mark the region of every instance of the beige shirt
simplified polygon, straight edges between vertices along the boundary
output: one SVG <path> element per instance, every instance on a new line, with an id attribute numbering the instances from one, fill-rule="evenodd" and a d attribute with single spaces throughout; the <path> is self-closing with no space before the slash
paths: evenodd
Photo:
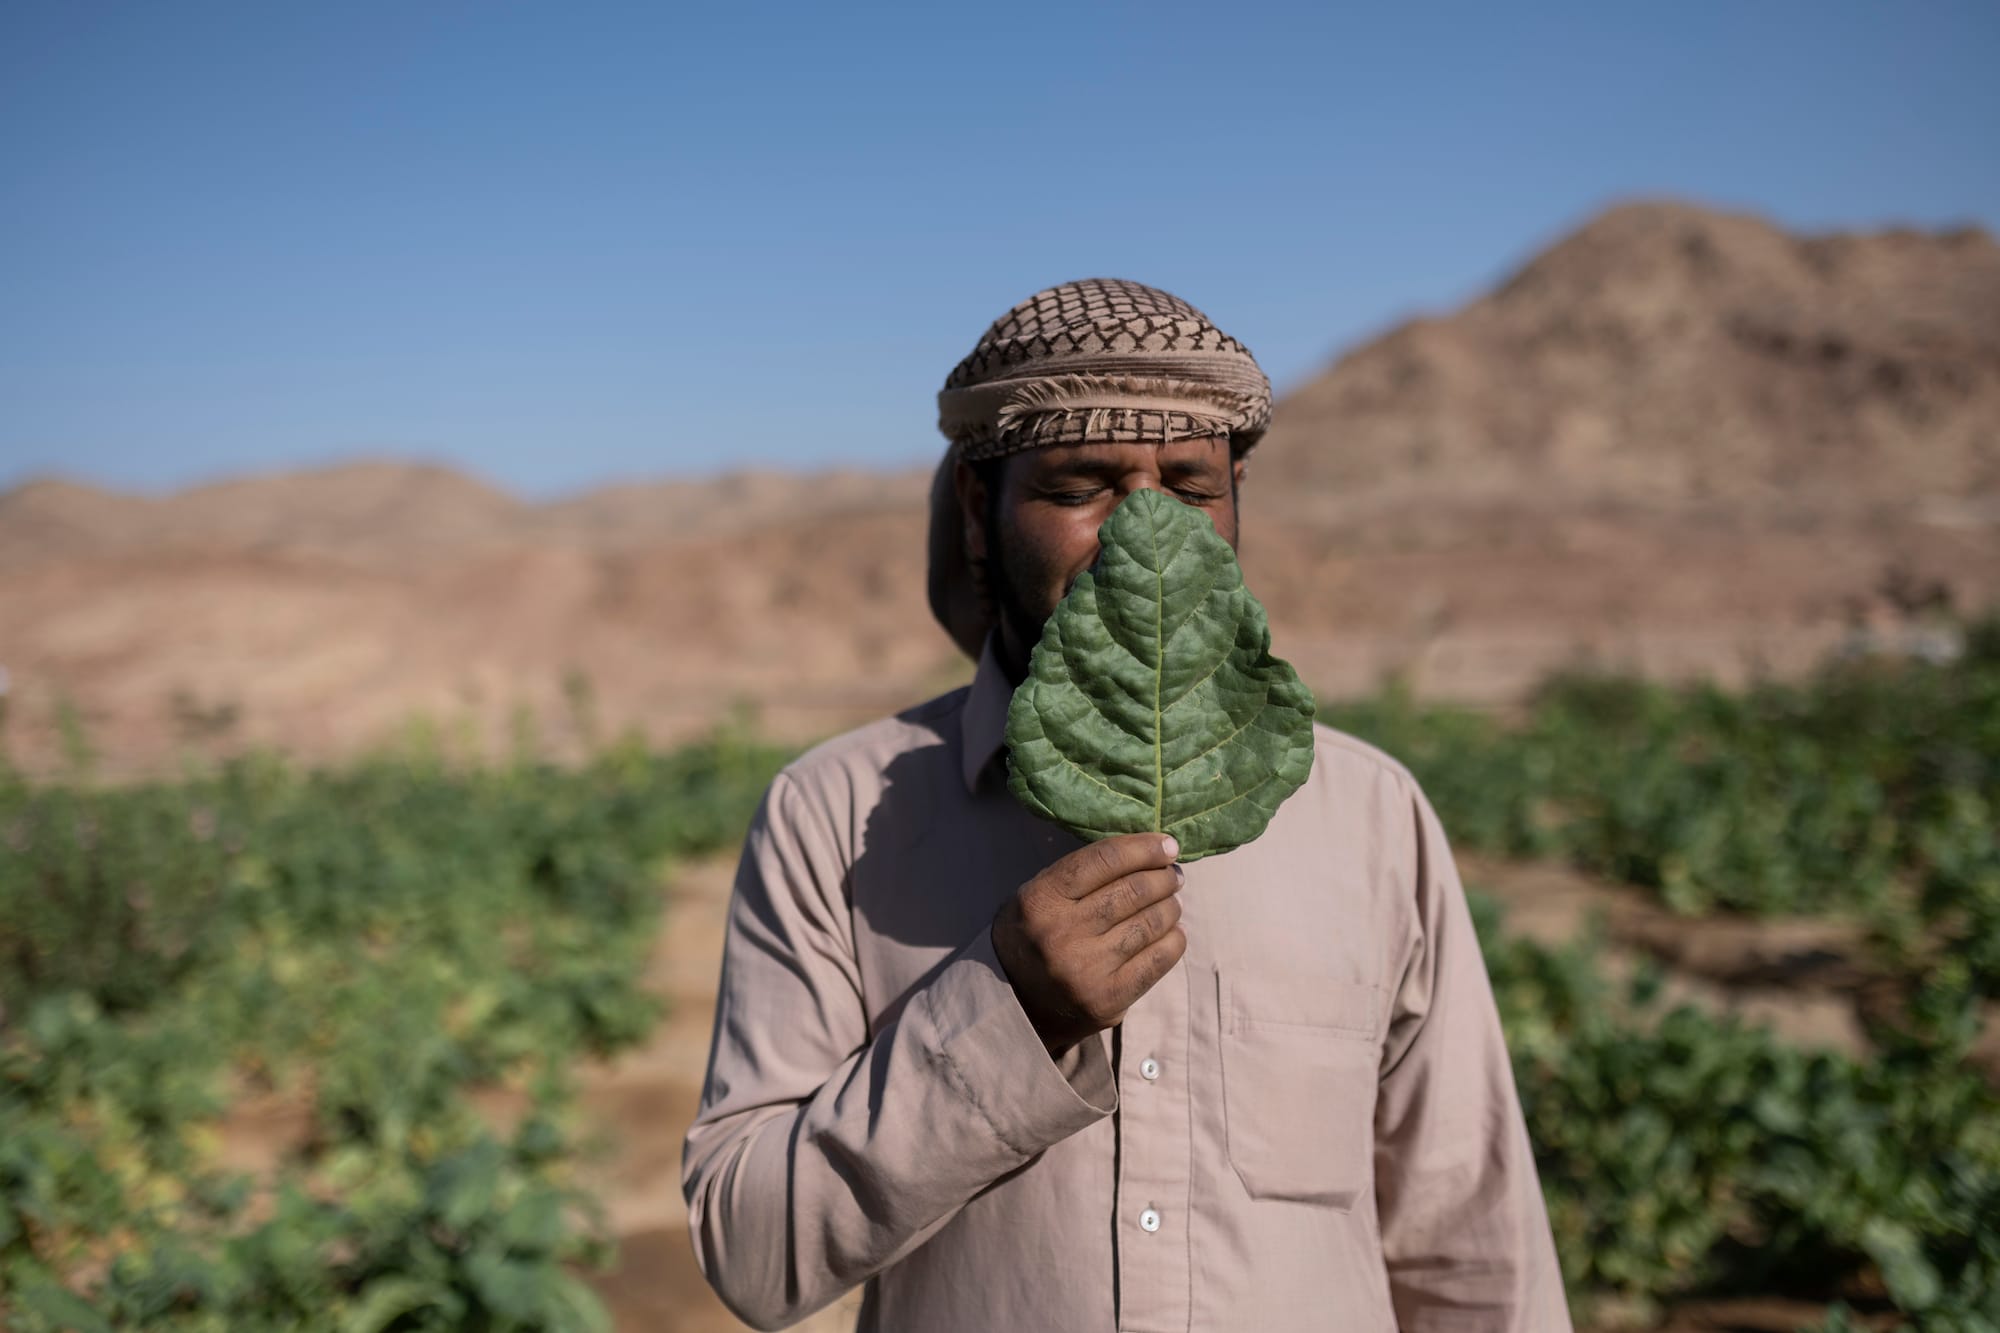
<path id="1" fill-rule="evenodd" d="M 732 902 L 707 1083 L 682 1166 L 697 1261 L 726 1304 L 758 1328 L 782 1328 L 865 1282 L 860 1328 L 945 1333 L 1099 1330 L 1561 1333 L 1570 1327 L 1553 1245 L 1493 1000 L 1452 858 L 1434 813 L 1405 768 L 1364 743 L 1319 727 L 1312 775 L 1253 843 L 1185 866 L 1185 959 L 1129 1011 L 1120 1028 L 1051 1061 L 992 952 L 989 920 L 1021 884 L 1080 843 L 1020 807 L 1006 791 L 1003 728 L 1010 687 L 989 650 L 971 686 L 814 748 L 775 779 L 746 840 Z"/>

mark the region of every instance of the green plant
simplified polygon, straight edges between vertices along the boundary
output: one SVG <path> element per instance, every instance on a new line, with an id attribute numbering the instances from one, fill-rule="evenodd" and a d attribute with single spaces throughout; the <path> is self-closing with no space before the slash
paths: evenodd
<path id="1" fill-rule="evenodd" d="M 668 862 L 733 844 L 783 753 L 731 731 L 667 755 L 624 741 L 567 770 L 525 757 L 503 768 L 451 770 L 431 755 L 378 756 L 334 771 L 304 772 L 268 755 L 249 756 L 200 779 L 110 789 L 0 781 L 0 1080 L 0 1319 L 9 1329 L 597 1329 L 603 1313 L 569 1270 L 604 1251 L 571 1178 L 578 1150 L 562 1128 L 569 1099 L 563 1074 L 579 1052 L 611 1052 L 645 1034 L 657 1009 L 638 984 Z M 232 1096 L 246 1086 L 300 1102 L 306 1135 L 255 1181 L 217 1169 L 211 1131 Z M 540 1107 L 511 1138 L 497 1139 L 474 1112 L 468 1093 L 493 1082 L 516 1085 Z"/>
<path id="2" fill-rule="evenodd" d="M 1312 763 L 1312 699 L 1288 664 L 1272 657 L 1265 611 L 1244 585 L 1234 554 L 1205 513 L 1160 492 L 1143 489 L 1126 497 L 1100 528 L 1101 555 L 1061 601 L 1033 652 L 1029 677 L 1014 693 L 1007 722 L 1011 791 L 1027 808 L 1085 838 L 1150 831 L 1173 834 L 1182 862 L 1225 851 L 1259 836 L 1279 804 L 1305 781 Z"/>
<path id="3" fill-rule="evenodd" d="M 1693 1294 L 1791 1289 L 1824 1296 L 1871 1273 L 1920 1328 L 1962 1333 L 2000 1332 L 2000 1118 L 2000 1096 L 1951 1052 L 1911 1042 L 1867 1061 L 1786 1046 L 1768 1032 L 1686 1007 L 1664 1008 L 1644 975 L 1620 988 L 1600 974 L 1594 940 L 1553 950 L 1504 933 L 1493 905 L 1480 901 L 1476 913 L 1565 1274 L 1582 1303 L 1603 1292 L 1642 1306 Z"/>
<path id="4" fill-rule="evenodd" d="M 1669 687 L 1621 678 L 1567 675 L 1546 683 L 1516 727 L 1450 708 L 1420 707 L 1400 692 L 1323 710 L 1327 721 L 1383 745 L 1417 773 L 1457 844 L 1504 855 L 1559 856 L 1609 878 L 1650 888 L 1675 910 L 1690 914 L 1720 909 L 1759 913 L 1847 912 L 1870 922 L 1895 965 L 1916 972 L 1941 955 L 1964 957 L 1981 990 L 2000 991 L 2000 630 L 1999 619 L 1968 627 L 1964 651 L 1955 661 L 1837 660 L 1799 684 L 1765 682 L 1736 694 L 1708 685 Z"/>
<path id="5" fill-rule="evenodd" d="M 256 754 L 200 778 L 119 788 L 30 782 L 0 767 L 0 1322 L 21 1333 L 58 1329 L 274 1330 L 601 1329 L 604 1316 L 573 1275 L 606 1248 L 574 1173 L 580 1155 L 565 1072 L 579 1051 L 613 1051 L 645 1034 L 657 1011 L 638 983 L 666 868 L 677 858 L 732 849 L 784 752 L 757 742 L 741 720 L 701 743 L 658 754 L 628 735 L 571 769 L 543 763 L 526 744 L 497 768 L 453 768 L 435 752 L 383 755 L 321 773 Z M 1552 682 L 1518 727 L 1389 694 L 1328 712 L 1415 768 L 1457 842 L 1511 854 L 1560 855 L 1649 885 L 1683 910 L 1840 910 L 1865 913 L 1883 929 L 1887 962 L 1908 970 L 1907 1005 L 1865 1059 L 1792 1048 L 1762 1030 L 1661 1002 L 1657 975 L 1611 980 L 1592 941 L 1551 949 L 1508 934 L 1490 901 L 1472 900 L 1566 1275 L 1581 1307 L 1603 1296 L 1642 1310 L 1703 1293 L 1879 1291 L 1923 1333 L 2000 1332 L 2000 1125 L 1994 1090 L 1963 1059 L 2000 967 L 2000 898 L 1992 816 L 2000 751 L 2000 627 L 1974 627 L 1956 663 L 1839 663 L 1804 683 L 1730 693 L 1597 678 Z M 302 1106 L 305 1134 L 255 1179 L 219 1170 L 211 1137 L 219 1116 L 246 1087 Z M 473 1110 L 471 1090 L 510 1084 L 534 1107 L 514 1133 L 499 1136 Z M 1836 1305 L 1820 1333 L 1861 1326 Z"/>

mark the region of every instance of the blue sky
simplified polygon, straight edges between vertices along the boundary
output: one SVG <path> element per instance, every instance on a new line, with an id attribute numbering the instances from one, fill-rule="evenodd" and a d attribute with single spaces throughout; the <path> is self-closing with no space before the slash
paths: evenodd
<path id="1" fill-rule="evenodd" d="M 1182 293 L 1256 350 L 1282 391 L 1401 317 L 1455 305 L 1608 201 L 1661 194 L 1759 212 L 1803 229 L 2000 222 L 2000 7 L 1985 2 L 1335 7 L 1326 4 L 913 6 L 430 3 L 222 4 L 5 0 L 0 14 L 0 487 L 45 472 L 151 492 L 240 472 L 387 455 L 450 461 L 534 497 L 612 480 L 750 465 L 905 464 L 935 457 L 934 392 L 989 319 L 1038 286 L 1086 275 L 1130 276 Z"/>

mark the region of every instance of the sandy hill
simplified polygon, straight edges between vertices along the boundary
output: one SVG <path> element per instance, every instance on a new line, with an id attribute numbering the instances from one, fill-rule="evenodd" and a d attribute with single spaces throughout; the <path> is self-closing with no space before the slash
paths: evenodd
<path id="1" fill-rule="evenodd" d="M 1646 203 L 1610 211 L 1533 259 L 1491 294 L 1448 316 L 1415 321 L 1359 348 L 1281 403 L 1246 490 L 1245 568 L 1271 610 L 1279 646 L 1320 689 L 1358 691 L 1395 669 L 1432 694 L 1499 702 L 1579 657 L 1660 674 L 1796 669 L 1853 636 L 1927 634 L 1926 606 L 1982 607 L 2000 595 L 2000 245 L 1978 230 L 1795 238 L 1756 219 Z M 7 745 L 36 767 L 55 755 L 57 699 L 69 698 L 114 768 L 155 768 L 182 751 L 265 741 L 324 756 L 377 738 L 417 711 L 499 738 L 525 710 L 556 745 L 576 739 L 565 680 L 589 679 L 599 725 L 679 735 L 748 700 L 774 729 L 803 738 L 919 698 L 967 674 L 923 607 L 923 474 L 744 472 L 712 480 L 631 483 L 534 505 L 443 467 L 377 462 L 202 486 L 167 498 L 128 497 L 52 478 L 0 495 L 0 663 L 11 681 Z"/>
<path id="2" fill-rule="evenodd" d="M 1455 499 L 1533 495 L 1537 502 L 1610 498 L 1654 507 L 1681 504 L 1862 506 L 2000 495 L 2000 244 L 1980 230 L 1797 238 L 1759 220 L 1671 204 L 1633 204 L 1602 215 L 1456 315 L 1410 323 L 1363 348 L 1285 400 L 1263 466 L 1312 505 L 1371 490 L 1442 492 Z"/>
<path id="3" fill-rule="evenodd" d="M 1646 506 L 1869 507 L 2000 496 L 2000 245 L 1980 230 L 1795 238 L 1756 218 L 1718 214 L 1676 204 L 1638 204 L 1611 210 L 1533 260 L 1491 294 L 1447 318 L 1415 321 L 1360 349 L 1285 401 L 1259 465 L 1311 510 L 1359 493 L 1407 491 L 1464 500 L 1531 496 L 1537 504 L 1607 499 Z"/>
<path id="4" fill-rule="evenodd" d="M 522 505 L 497 489 L 446 468 L 379 461 L 291 474 L 246 477 L 195 488 L 163 500 L 113 494 L 55 479 L 32 482 L 0 497 L 0 568 L 123 552 L 153 552 L 194 548 L 344 553 L 369 540 L 402 552 L 450 550 L 500 539 L 520 518 Z"/>
<path id="5" fill-rule="evenodd" d="M 298 472 L 231 479 L 158 499 L 118 494 L 59 479 L 38 479 L 0 495 L 0 570 L 118 554 L 223 551 L 312 556 L 361 567 L 401 569 L 415 556 L 450 558 L 532 542 L 601 550 L 647 542 L 742 531 L 800 517 L 864 511 L 917 502 L 925 478 L 854 470 L 804 474 L 746 470 L 698 481 L 666 481 L 607 486 L 561 500 L 533 505 L 447 467 L 383 460 Z"/>

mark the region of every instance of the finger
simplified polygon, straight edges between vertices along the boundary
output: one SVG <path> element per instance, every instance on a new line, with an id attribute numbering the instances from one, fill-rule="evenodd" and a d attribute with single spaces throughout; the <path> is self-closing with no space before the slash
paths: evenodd
<path id="1" fill-rule="evenodd" d="M 1183 873 L 1177 865 L 1164 868 L 1135 872 L 1102 887 L 1080 901 L 1079 906 L 1101 934 L 1111 931 L 1123 922 L 1176 892 L 1183 882 Z"/>
<path id="2" fill-rule="evenodd" d="M 1045 872 L 1051 884 L 1065 897 L 1076 900 L 1121 877 L 1138 871 L 1163 868 L 1171 864 L 1178 851 L 1177 843 L 1171 837 L 1153 833 L 1110 836 L 1096 841 L 1060 859 Z"/>
<path id="3" fill-rule="evenodd" d="M 1170 972 L 1185 954 L 1187 943 L 1185 929 L 1177 923 L 1149 946 L 1118 968 L 1112 978 L 1113 993 L 1119 997 L 1122 1008 L 1128 1008 Z"/>
<path id="4" fill-rule="evenodd" d="M 1157 902 L 1138 914 L 1127 919 L 1109 937 L 1113 953 L 1121 962 L 1132 959 L 1174 929 L 1183 914 L 1179 898 L 1169 897 L 1163 901 Z"/>

